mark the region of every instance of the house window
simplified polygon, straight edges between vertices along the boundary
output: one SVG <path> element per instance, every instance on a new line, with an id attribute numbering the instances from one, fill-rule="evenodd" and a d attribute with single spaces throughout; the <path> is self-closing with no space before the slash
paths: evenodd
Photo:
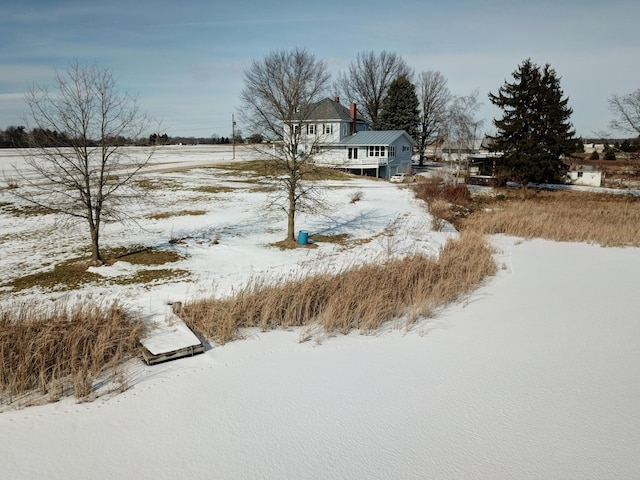
<path id="1" fill-rule="evenodd" d="M 348 159 L 357 159 L 358 157 L 358 148 L 354 148 L 350 147 L 349 149 L 348 147 Z"/>
<path id="2" fill-rule="evenodd" d="M 385 155 L 385 146 L 369 146 L 369 157 L 384 157 Z"/>
<path id="3" fill-rule="evenodd" d="M 577 172 L 578 179 L 579 178 L 583 177 L 583 172 L 579 171 L 580 172 Z"/>
<path id="4" fill-rule="evenodd" d="M 389 148 L 388 157 L 395 157 L 395 145 L 391 145 L 387 148 Z"/>
<path id="5" fill-rule="evenodd" d="M 308 124 L 307 127 L 307 133 L 310 135 L 314 135 L 316 132 L 316 125 L 314 124 Z"/>
<path id="6" fill-rule="evenodd" d="M 294 124 L 293 126 L 292 124 L 292 131 L 294 135 L 298 133 L 299 131 L 299 126 L 298 124 Z"/>
<path id="7" fill-rule="evenodd" d="M 411 151 L 411 147 L 408 145 L 403 145 L 402 147 L 402 151 L 404 152 L 408 152 Z"/>
<path id="8" fill-rule="evenodd" d="M 332 134 L 332 124 L 324 124 L 323 127 L 323 134 Z"/>
<path id="9" fill-rule="evenodd" d="M 347 136 L 349 132 L 349 128 L 348 124 L 343 124 L 343 128 L 342 129 L 343 131 L 342 136 Z"/>

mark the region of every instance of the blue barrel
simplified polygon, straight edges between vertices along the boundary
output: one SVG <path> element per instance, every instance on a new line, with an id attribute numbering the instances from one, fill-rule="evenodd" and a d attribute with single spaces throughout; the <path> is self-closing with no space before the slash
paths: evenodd
<path id="1" fill-rule="evenodd" d="M 298 245 L 306 245 L 308 242 L 308 232 L 303 230 L 300 230 L 299 232 L 298 241 Z"/>

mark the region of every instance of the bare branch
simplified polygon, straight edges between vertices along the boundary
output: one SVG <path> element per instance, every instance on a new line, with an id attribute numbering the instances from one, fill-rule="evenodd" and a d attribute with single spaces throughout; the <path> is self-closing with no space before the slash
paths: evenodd
<path id="1" fill-rule="evenodd" d="M 132 190 L 131 179 L 150 162 L 153 150 L 142 156 L 134 155 L 122 143 L 128 139 L 139 139 L 149 126 L 149 118 L 140 112 L 137 99 L 121 92 L 110 70 L 97 65 L 83 66 L 76 61 L 64 72 L 55 71 L 55 93 L 51 93 L 46 86 L 32 85 L 25 97 L 33 127 L 26 161 L 31 172 L 18 172 L 25 186 L 13 192 L 23 199 L 69 217 L 83 219 L 90 229 L 93 262 L 101 263 L 99 242 L 100 228 L 103 221 L 120 221 L 128 217 L 127 213 L 131 200 L 141 198 Z"/>
<path id="2" fill-rule="evenodd" d="M 615 117 L 611 120 L 610 125 L 613 129 L 636 134 L 640 134 L 640 89 L 638 89 L 629 94 L 620 96 L 618 95 L 612 95 L 609 99 L 609 108 Z"/>
<path id="3" fill-rule="evenodd" d="M 448 113 L 452 100 L 452 96 L 447 84 L 446 78 L 438 71 L 429 70 L 421 73 L 418 77 L 418 82 L 417 87 L 421 110 L 420 111 L 420 126 L 419 139 L 420 163 L 422 164 L 426 147 L 438 139 L 438 138 L 445 129 Z"/>
<path id="4" fill-rule="evenodd" d="M 383 100 L 391 83 L 400 76 L 406 76 L 410 81 L 413 76 L 413 71 L 401 57 L 394 53 L 383 51 L 377 55 L 374 51 L 358 53 L 357 57 L 349 66 L 347 71 L 340 74 L 335 86 L 336 90 L 343 96 L 359 105 L 363 114 L 371 123 L 375 123 L 379 115 Z"/>
<path id="5" fill-rule="evenodd" d="M 295 240 L 295 214 L 306 206 L 313 197 L 310 184 L 304 181 L 315 168 L 311 160 L 314 148 L 301 148 L 303 138 L 307 144 L 310 137 L 304 137 L 303 129 L 315 104 L 326 94 L 326 89 L 329 79 L 325 62 L 317 59 L 304 49 L 272 51 L 263 61 L 254 60 L 251 65 L 243 74 L 245 86 L 241 94 L 242 109 L 239 113 L 239 117 L 249 131 L 260 134 L 274 142 L 272 158 L 268 161 L 271 178 L 276 186 L 273 191 L 271 204 L 283 209 L 288 215 L 287 240 Z"/>

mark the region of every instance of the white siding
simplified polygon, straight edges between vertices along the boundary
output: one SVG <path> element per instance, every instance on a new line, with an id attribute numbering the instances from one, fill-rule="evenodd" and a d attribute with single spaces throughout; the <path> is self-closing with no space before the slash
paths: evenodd
<path id="1" fill-rule="evenodd" d="M 342 145 L 333 148 L 326 147 L 318 154 L 314 156 L 314 161 L 318 164 L 341 168 L 376 168 L 387 163 L 387 157 L 368 157 L 367 147 L 346 147 Z M 357 158 L 349 158 L 349 148 L 358 148 Z"/>
<path id="2" fill-rule="evenodd" d="M 576 185 L 591 186 L 600 187 L 602 184 L 602 173 L 599 171 L 569 171 L 569 183 Z"/>

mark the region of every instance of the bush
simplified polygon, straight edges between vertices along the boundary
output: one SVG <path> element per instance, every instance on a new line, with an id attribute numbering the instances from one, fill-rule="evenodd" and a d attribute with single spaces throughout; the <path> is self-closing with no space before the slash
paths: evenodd
<path id="1" fill-rule="evenodd" d="M 615 161 L 616 159 L 615 151 L 612 149 L 608 149 L 606 150 L 605 150 L 603 159 L 606 160 L 611 161 Z"/>
<path id="2" fill-rule="evenodd" d="M 444 180 L 436 177 L 428 179 L 415 185 L 414 190 L 414 195 L 428 204 L 429 213 L 433 216 L 433 223 L 432 227 L 436 230 L 441 230 L 448 223 L 455 224 L 459 218 L 463 217 L 469 213 L 469 207 L 472 201 L 471 196 L 466 184 L 462 184 L 451 180 Z"/>
<path id="3" fill-rule="evenodd" d="M 435 200 L 443 200 L 452 204 L 463 206 L 467 206 L 471 201 L 471 196 L 466 184 L 463 184 L 451 181 L 443 181 L 437 178 L 433 178 L 415 185 L 414 189 L 416 197 L 428 202 Z"/>
<path id="4" fill-rule="evenodd" d="M 589 160 L 599 160 L 599 158 L 600 158 L 598 153 L 595 149 L 591 154 L 589 158 L 591 159 Z"/>
<path id="5" fill-rule="evenodd" d="M 354 204 L 361 200 L 363 196 L 363 192 L 361 191 L 356 191 L 354 192 L 353 192 L 349 195 L 350 203 Z"/>

